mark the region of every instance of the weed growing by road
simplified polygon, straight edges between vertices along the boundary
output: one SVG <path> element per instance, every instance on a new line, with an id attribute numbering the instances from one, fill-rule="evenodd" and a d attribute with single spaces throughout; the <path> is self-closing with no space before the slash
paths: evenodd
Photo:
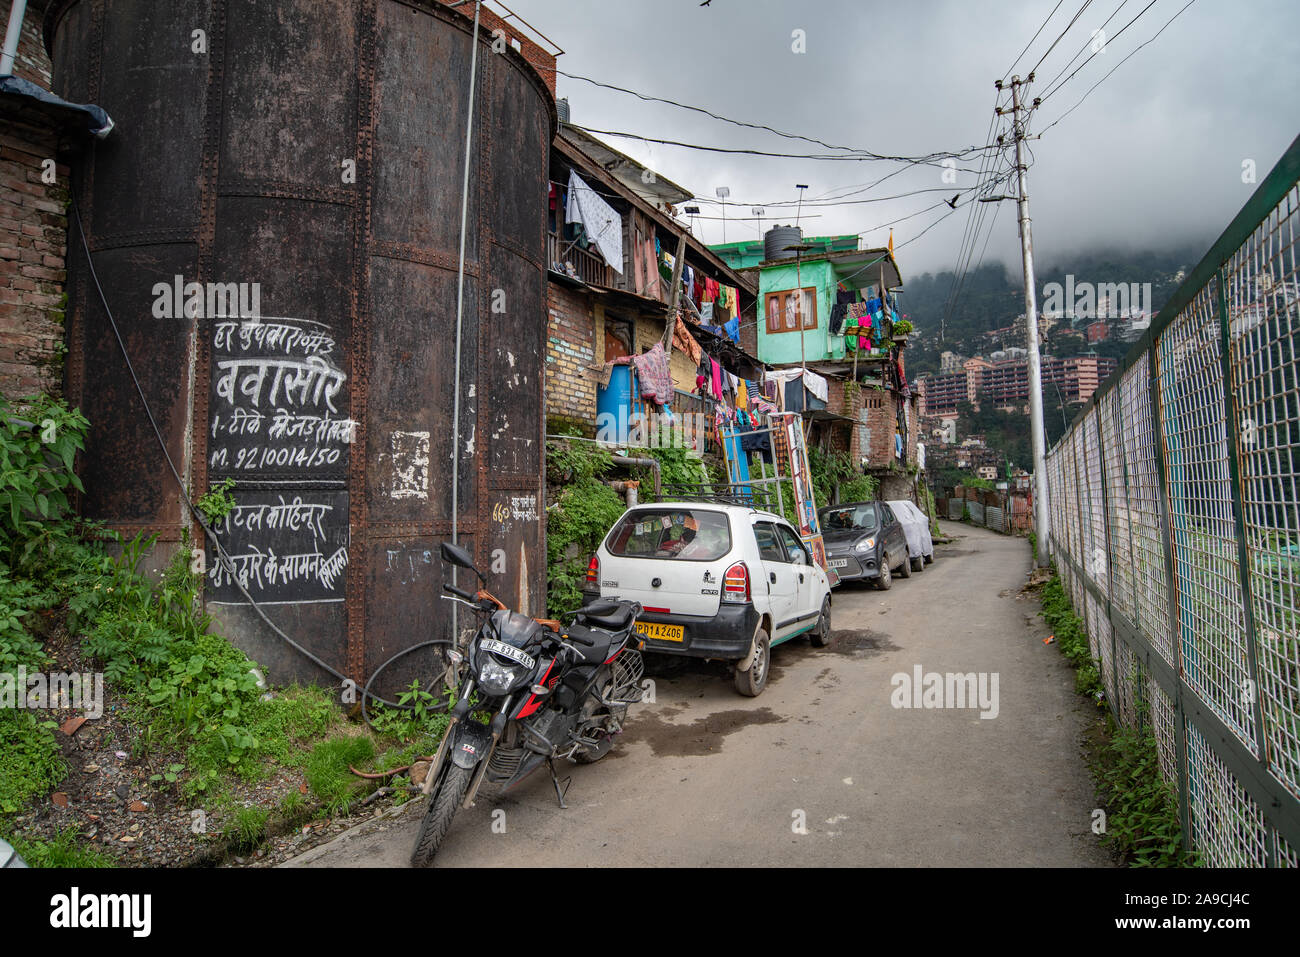
<path id="1" fill-rule="evenodd" d="M 1133 679 L 1138 728 L 1119 726 L 1108 711 L 1106 717 L 1107 739 L 1090 762 L 1101 800 L 1108 807 L 1103 843 L 1115 849 L 1132 867 L 1192 866 L 1198 862 L 1185 852 L 1176 794 L 1172 786 L 1165 781 L 1160 768 L 1158 746 L 1148 718 L 1148 709 L 1141 683 Z M 1097 661 L 1092 657 L 1084 623 L 1075 613 L 1061 579 L 1053 567 L 1053 575 L 1041 592 L 1042 614 L 1053 633 L 1058 648 L 1075 667 L 1075 690 L 1101 706 L 1105 698 Z"/>
<path id="2" fill-rule="evenodd" d="M 1097 663 L 1092 657 L 1084 623 L 1074 612 L 1059 575 L 1054 574 L 1052 578 L 1044 587 L 1041 598 L 1043 617 L 1052 630 L 1058 648 L 1076 668 L 1075 687 L 1079 694 L 1088 696 L 1100 704 L 1104 695 Z"/>
<path id="3" fill-rule="evenodd" d="M 27 840 L 18 835 L 11 835 L 9 839 L 14 848 L 30 868 L 110 868 L 116 866 L 112 858 L 94 847 L 87 844 L 78 827 L 74 826 L 60 831 L 49 840 Z"/>

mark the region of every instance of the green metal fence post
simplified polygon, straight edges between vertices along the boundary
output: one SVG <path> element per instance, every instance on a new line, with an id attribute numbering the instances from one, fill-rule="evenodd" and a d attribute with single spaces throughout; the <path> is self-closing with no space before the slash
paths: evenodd
<path id="1" fill-rule="evenodd" d="M 1175 701 L 1177 720 L 1177 753 L 1179 784 L 1179 811 L 1184 849 L 1189 855 L 1192 850 L 1188 752 L 1187 745 L 1187 717 L 1183 695 L 1184 677 L 1179 590 L 1173 552 L 1167 469 L 1167 448 L 1163 410 L 1163 400 L 1160 390 L 1159 338 L 1152 341 L 1149 353 L 1149 402 L 1152 419 L 1152 433 L 1156 442 L 1155 457 L 1158 481 L 1157 501 L 1160 520 L 1160 530 L 1165 561 L 1171 644 L 1174 654 L 1174 664 L 1179 683 Z"/>
<path id="2" fill-rule="evenodd" d="M 1111 540 L 1109 491 L 1107 485 L 1107 472 L 1105 458 L 1105 444 L 1100 418 L 1100 403 L 1094 405 L 1092 416 L 1096 424 L 1099 477 L 1106 554 L 1105 613 L 1112 646 L 1111 679 L 1113 702 L 1112 710 L 1120 724 L 1124 724 L 1119 691 L 1119 663 L 1116 632 L 1112 619 L 1113 606 L 1112 595 L 1113 577 L 1111 563 L 1114 553 Z M 1087 431 L 1085 427 L 1083 440 L 1087 441 Z"/>
<path id="3" fill-rule="evenodd" d="M 1136 591 L 1137 586 L 1135 572 L 1137 562 L 1132 532 L 1132 523 L 1131 484 L 1127 463 L 1127 452 L 1123 437 L 1123 419 L 1122 415 L 1123 395 L 1122 385 L 1117 383 L 1113 405 L 1113 415 L 1115 434 L 1119 444 L 1118 449 L 1125 490 L 1125 504 L 1127 511 L 1125 519 L 1130 563 L 1129 578 L 1131 589 L 1130 594 L 1134 628 L 1140 629 L 1141 616 Z M 1135 697 L 1141 692 L 1143 707 L 1135 707 L 1138 730 L 1143 730 L 1145 723 L 1145 711 L 1149 706 L 1144 688 L 1134 688 Z M 1143 663 L 1147 673 L 1151 671 L 1150 661 L 1139 658 Z M 1112 615 L 1112 631 L 1117 625 Z M 1138 650 L 1130 648 L 1130 652 L 1136 656 Z"/>
<path id="4" fill-rule="evenodd" d="M 1248 694 L 1255 725 L 1255 736 L 1258 757 L 1264 771 L 1268 772 L 1268 743 L 1259 685 L 1256 627 L 1248 545 L 1246 541 L 1243 476 L 1238 438 L 1241 425 L 1241 415 L 1233 385 L 1230 326 L 1224 273 L 1221 268 L 1216 275 L 1218 312 L 1220 323 L 1225 427 L 1231 490 L 1231 500 L 1238 550 L 1239 572 L 1249 673 L 1249 687 L 1241 691 Z M 1265 828 L 1265 836 L 1269 866 L 1274 864 L 1272 828 Z"/>

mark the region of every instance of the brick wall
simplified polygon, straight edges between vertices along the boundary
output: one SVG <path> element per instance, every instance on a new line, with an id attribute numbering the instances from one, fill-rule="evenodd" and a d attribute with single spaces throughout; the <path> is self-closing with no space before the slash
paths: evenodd
<path id="1" fill-rule="evenodd" d="M 55 135 L 50 131 L 14 122 L 0 115 L 0 393 L 12 398 L 61 390 L 65 268 L 67 221 L 64 204 L 69 172 L 65 165 L 54 166 L 54 183 L 44 183 L 44 161 L 55 158 Z M 40 40 L 40 3 L 31 3 L 27 9 L 14 74 L 49 88 L 51 66 Z M 9 3 L 3 3 L 0 23 L 7 23 Z"/>
<path id="2" fill-rule="evenodd" d="M 554 97 L 556 91 L 556 58 L 522 32 L 519 25 L 515 22 L 505 20 L 485 5 L 480 10 L 480 27 L 490 32 L 502 31 L 507 42 L 536 69 Z M 454 9 L 472 22 L 475 14 L 474 3 L 465 3 Z M 451 0 L 440 0 L 445 4 Z"/>
<path id="3" fill-rule="evenodd" d="M 589 434 L 594 434 L 596 411 L 596 381 L 586 369 L 597 360 L 593 309 L 587 296 L 553 282 L 548 284 L 548 335 L 545 380 L 547 422 L 558 426 L 577 423 Z"/>
<path id="4" fill-rule="evenodd" d="M 35 0 L 29 0 L 24 19 L 14 70 L 14 75 L 32 82 L 48 90 L 51 85 L 52 64 L 45 51 L 41 36 L 41 24 L 46 3 Z M 0 38 L 7 26 L 12 4 L 7 0 L 0 0 Z"/>

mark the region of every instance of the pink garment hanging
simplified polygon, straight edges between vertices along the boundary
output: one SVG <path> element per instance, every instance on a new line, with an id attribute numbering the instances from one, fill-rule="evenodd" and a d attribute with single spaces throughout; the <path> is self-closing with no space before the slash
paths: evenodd
<path id="1" fill-rule="evenodd" d="M 722 399 L 721 368 L 718 362 L 710 358 L 711 369 L 712 389 L 713 398 Z"/>

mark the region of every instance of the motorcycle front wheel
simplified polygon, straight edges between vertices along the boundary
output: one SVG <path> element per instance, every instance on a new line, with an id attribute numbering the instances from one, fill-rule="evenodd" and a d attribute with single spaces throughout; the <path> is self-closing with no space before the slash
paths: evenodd
<path id="1" fill-rule="evenodd" d="M 440 786 L 430 797 L 429 802 L 411 858 L 411 864 L 415 867 L 426 867 L 431 863 L 449 827 L 467 792 L 472 776 L 472 770 L 451 764 Z"/>

